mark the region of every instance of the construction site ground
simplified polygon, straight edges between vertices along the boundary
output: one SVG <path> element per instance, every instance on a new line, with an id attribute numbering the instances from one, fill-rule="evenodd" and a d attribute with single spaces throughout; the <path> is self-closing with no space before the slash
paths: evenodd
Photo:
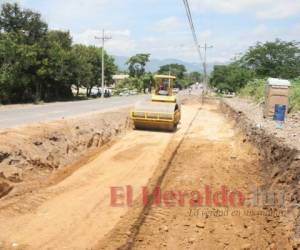
<path id="1" fill-rule="evenodd" d="M 252 188 L 263 185 L 264 180 L 261 174 L 261 156 L 257 149 L 246 141 L 243 134 L 234 127 L 234 122 L 224 116 L 220 111 L 216 103 L 200 105 L 197 101 L 182 105 L 182 120 L 175 133 L 156 131 L 146 131 L 130 130 L 113 143 L 94 155 L 89 155 L 67 175 L 64 171 L 54 173 L 57 180 L 48 185 L 44 185 L 31 191 L 5 197 L 0 200 L 0 249 L 166 249 L 291 249 L 288 227 L 285 223 L 284 214 L 266 216 L 262 213 L 255 213 L 266 209 L 262 207 L 216 206 L 214 204 L 198 206 L 201 202 L 201 197 L 189 196 L 191 191 L 200 191 L 205 204 L 205 188 L 209 187 L 213 193 L 226 187 L 230 190 L 237 190 L 250 197 Z M 190 193 L 178 203 L 178 196 L 160 204 L 144 204 L 142 200 L 142 187 L 148 187 L 151 182 L 160 186 L 162 194 L 169 191 Z M 118 206 L 112 203 L 112 187 L 132 188 L 133 205 L 123 196 L 118 196 Z"/>

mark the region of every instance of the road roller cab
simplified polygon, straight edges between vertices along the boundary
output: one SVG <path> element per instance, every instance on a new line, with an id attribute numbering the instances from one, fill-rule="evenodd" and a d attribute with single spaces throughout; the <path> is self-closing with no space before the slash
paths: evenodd
<path id="1" fill-rule="evenodd" d="M 178 124 L 181 118 L 181 114 L 180 105 L 176 97 L 173 92 L 173 88 L 176 77 L 167 75 L 155 75 L 155 88 L 152 94 L 151 101 L 136 104 L 135 107 L 131 113 L 131 117 L 134 123 L 136 129 L 155 129 L 172 131 L 176 130 Z"/>

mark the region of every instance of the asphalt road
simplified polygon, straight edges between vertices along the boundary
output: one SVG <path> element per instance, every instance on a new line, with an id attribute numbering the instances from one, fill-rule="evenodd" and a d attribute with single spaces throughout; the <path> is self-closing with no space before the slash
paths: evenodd
<path id="1" fill-rule="evenodd" d="M 137 96 L 116 97 L 105 99 L 98 99 L 82 101 L 64 102 L 60 102 L 48 104 L 36 105 L 21 105 L 2 107 L 0 109 L 0 129 L 10 128 L 37 122 L 41 122 L 57 120 L 64 118 L 83 114 L 98 111 L 102 111 L 114 108 L 123 108 L 132 106 L 136 102 L 145 100 L 150 97 L 144 95 Z"/>

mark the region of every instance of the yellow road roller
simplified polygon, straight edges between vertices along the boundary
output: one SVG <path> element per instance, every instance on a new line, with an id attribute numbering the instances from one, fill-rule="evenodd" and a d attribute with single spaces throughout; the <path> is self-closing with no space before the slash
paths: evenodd
<path id="1" fill-rule="evenodd" d="M 176 78 L 175 76 L 165 75 L 154 75 L 155 83 L 155 88 L 152 94 L 151 101 L 137 103 L 134 108 L 131 112 L 131 117 L 134 123 L 136 129 L 163 130 L 171 131 L 175 131 L 179 122 L 181 118 L 181 108 L 176 96 L 173 92 L 173 88 Z"/>

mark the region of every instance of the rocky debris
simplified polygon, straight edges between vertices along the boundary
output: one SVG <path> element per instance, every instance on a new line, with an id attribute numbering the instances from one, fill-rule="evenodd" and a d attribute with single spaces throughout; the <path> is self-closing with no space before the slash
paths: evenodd
<path id="1" fill-rule="evenodd" d="M 193 244 L 195 242 L 195 238 L 191 237 L 190 239 L 189 237 L 188 243 Z"/>
<path id="2" fill-rule="evenodd" d="M 251 244 L 245 244 L 241 246 L 241 250 L 250 250 L 251 248 Z"/>
<path id="3" fill-rule="evenodd" d="M 0 184 L 0 198 L 1 198 L 8 194 L 13 188 L 12 186 L 7 183 L 3 182 L 1 183 Z"/>
<path id="4" fill-rule="evenodd" d="M 159 229 L 165 232 L 168 232 L 169 230 L 168 226 L 164 226 Z"/>
<path id="5" fill-rule="evenodd" d="M 4 160 L 10 156 L 10 154 L 6 152 L 0 152 L 0 163 Z"/>
<path id="6" fill-rule="evenodd" d="M 221 109 L 229 117 L 234 120 L 236 125 L 241 129 L 246 136 L 247 141 L 254 144 L 260 151 L 261 167 L 260 174 L 263 176 L 265 184 L 263 190 L 272 191 L 280 190 L 280 192 L 285 194 L 285 206 L 289 207 L 300 201 L 300 194 L 296 193 L 299 188 L 300 176 L 300 163 L 298 159 L 300 154 L 300 141 L 294 138 L 300 138 L 300 112 L 293 114 L 289 114 L 285 123 L 283 129 L 276 129 L 276 123 L 270 119 L 263 119 L 263 107 L 248 100 L 233 98 L 235 99 L 225 100 L 221 105 Z M 289 218 L 282 217 L 281 220 L 286 223 L 293 221 L 293 228 L 287 230 L 292 236 L 292 242 L 300 238 L 300 233 L 297 234 L 297 228 L 300 227 L 300 220 L 296 219 L 300 217 L 300 209 L 298 206 L 289 216 Z M 275 223 L 273 219 L 265 218 L 269 224 Z"/>
<path id="7" fill-rule="evenodd" d="M 201 229 L 205 228 L 205 224 L 201 222 L 199 223 L 197 223 L 196 226 L 198 228 L 203 228 Z"/>
<path id="8" fill-rule="evenodd" d="M 22 169 L 12 166 L 8 165 L 6 166 L 1 168 L 0 170 L 0 174 L 3 179 L 10 181 L 14 183 L 18 183 L 22 181 Z"/>
<path id="9" fill-rule="evenodd" d="M 44 143 L 41 141 L 36 141 L 32 143 L 36 146 L 40 146 Z"/>
<path id="10" fill-rule="evenodd" d="M 300 140 L 295 140 L 295 138 L 300 138 L 300 112 L 294 113 L 288 115 L 284 125 L 283 129 L 276 129 L 276 122 L 269 118 L 265 119 L 263 116 L 263 106 L 252 101 L 247 99 L 235 98 L 231 99 L 226 99 L 225 102 L 227 104 L 235 110 L 241 115 L 244 114 L 249 120 L 253 122 L 254 126 L 253 127 L 258 130 L 265 129 L 271 134 L 276 135 L 274 136 L 281 138 L 285 142 L 290 145 L 300 150 Z"/>

